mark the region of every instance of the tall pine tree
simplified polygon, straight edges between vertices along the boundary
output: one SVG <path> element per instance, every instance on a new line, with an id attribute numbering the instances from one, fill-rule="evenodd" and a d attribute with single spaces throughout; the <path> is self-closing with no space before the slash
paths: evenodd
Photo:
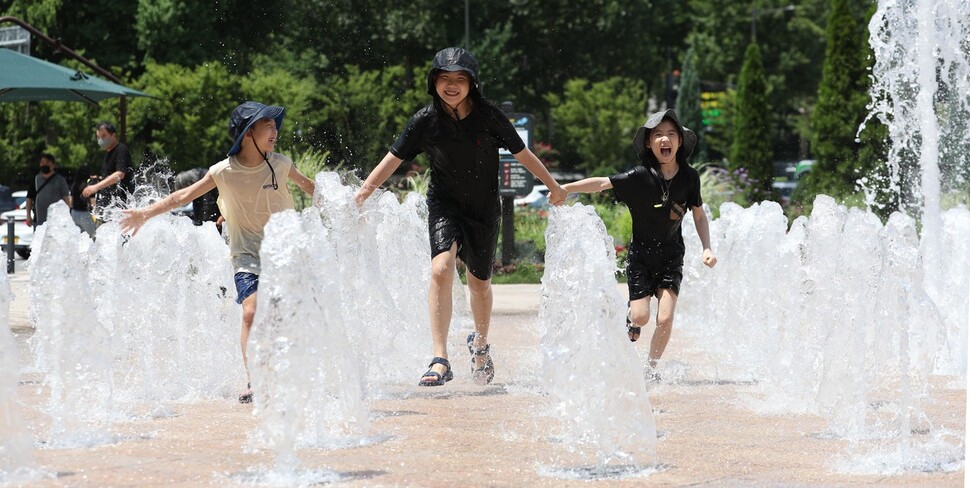
<path id="1" fill-rule="evenodd" d="M 751 43 L 746 50 L 744 62 L 739 76 L 734 121 L 734 134 L 729 165 L 745 190 L 748 202 L 756 202 L 770 196 L 773 177 L 773 156 L 766 77 L 762 62 L 761 52 L 757 44 Z"/>
<path id="2" fill-rule="evenodd" d="M 873 156 L 860 158 L 861 145 L 856 141 L 859 125 L 866 118 L 869 86 L 866 58 L 867 50 L 865 25 L 853 16 L 847 0 L 832 0 L 830 15 L 826 30 L 826 52 L 821 83 L 818 92 L 818 101 L 811 118 L 811 139 L 812 149 L 817 161 L 812 171 L 802 179 L 798 195 L 805 204 L 817 194 L 822 192 L 841 199 L 854 192 L 856 181 L 874 168 L 861 167 L 875 165 Z"/>
<path id="3" fill-rule="evenodd" d="M 690 48 L 687 52 L 683 63 L 675 109 L 682 124 L 695 132 L 698 137 L 698 143 L 692 158 L 695 163 L 702 163 L 707 161 L 705 136 L 702 124 L 702 115 L 700 103 L 700 90 L 699 75 L 696 68 L 695 61 L 694 48 Z"/>

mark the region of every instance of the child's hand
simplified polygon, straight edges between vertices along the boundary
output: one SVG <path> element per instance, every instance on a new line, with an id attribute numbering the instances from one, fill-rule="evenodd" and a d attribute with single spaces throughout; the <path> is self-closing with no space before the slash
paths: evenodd
<path id="1" fill-rule="evenodd" d="M 365 200 L 368 198 L 369 194 L 365 194 L 363 187 L 356 192 L 354 196 L 354 201 L 358 208 L 362 206 Z"/>
<path id="2" fill-rule="evenodd" d="M 134 236 L 147 220 L 145 212 L 139 209 L 124 209 L 123 211 L 124 215 L 119 224 L 122 234 Z"/>
<path id="3" fill-rule="evenodd" d="M 568 194 L 566 190 L 560 185 L 558 184 L 551 188 L 548 197 L 548 201 L 551 205 L 558 206 L 564 202 Z"/>
<path id="4" fill-rule="evenodd" d="M 704 264 L 712 269 L 717 262 L 717 258 L 714 256 L 713 252 L 709 249 L 704 249 L 702 258 Z"/>

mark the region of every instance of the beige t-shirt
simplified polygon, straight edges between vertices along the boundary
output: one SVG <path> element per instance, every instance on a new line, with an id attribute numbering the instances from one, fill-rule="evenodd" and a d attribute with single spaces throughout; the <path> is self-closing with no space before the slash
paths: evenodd
<path id="1" fill-rule="evenodd" d="M 259 251 L 263 237 L 263 229 L 272 213 L 294 208 L 293 201 L 287 187 L 288 175 L 293 164 L 289 158 L 277 153 L 269 153 L 268 157 L 277 178 L 278 190 L 273 190 L 271 171 L 265 162 L 254 167 L 247 167 L 240 164 L 234 155 L 212 166 L 209 170 L 219 191 L 218 205 L 228 227 L 230 251 L 233 266 L 236 272 L 260 273 Z"/>

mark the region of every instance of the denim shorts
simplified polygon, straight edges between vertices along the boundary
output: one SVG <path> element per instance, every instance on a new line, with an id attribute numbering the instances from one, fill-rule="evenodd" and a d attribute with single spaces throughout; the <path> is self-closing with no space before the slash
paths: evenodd
<path id="1" fill-rule="evenodd" d="M 248 297 L 257 291 L 259 280 L 259 276 L 255 274 L 246 272 L 237 272 L 234 276 L 234 280 L 237 293 L 236 303 L 240 304 Z"/>

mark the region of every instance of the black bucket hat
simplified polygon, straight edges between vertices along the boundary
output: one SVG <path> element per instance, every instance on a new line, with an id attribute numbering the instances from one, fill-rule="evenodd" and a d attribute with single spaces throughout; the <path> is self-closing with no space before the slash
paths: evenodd
<path id="1" fill-rule="evenodd" d="M 633 140 L 634 148 L 639 159 L 642 163 L 646 163 L 655 161 L 653 154 L 645 145 L 648 132 L 656 127 L 665 119 L 669 119 L 679 130 L 681 138 L 681 146 L 678 150 L 678 161 L 682 161 L 686 162 L 691 155 L 697 143 L 697 137 L 695 133 L 688 128 L 681 125 L 676 113 L 672 108 L 667 110 L 650 115 L 642 127 L 638 129 Z"/>
<path id="2" fill-rule="evenodd" d="M 268 106 L 259 102 L 247 101 L 234 109 L 230 116 L 229 129 L 229 136 L 234 142 L 226 156 L 231 156 L 238 153 L 241 149 L 241 143 L 245 134 L 254 123 L 264 118 L 271 118 L 275 120 L 277 131 L 281 128 L 284 116 L 285 108 L 280 106 Z"/>
<path id="3" fill-rule="evenodd" d="M 428 84 L 427 91 L 429 95 L 435 96 L 435 78 L 439 71 L 464 71 L 468 72 L 472 80 L 472 84 L 471 89 L 480 92 L 479 88 L 480 84 L 478 74 L 479 64 L 475 57 L 469 52 L 464 49 L 456 47 L 451 47 L 440 50 L 434 57 L 431 69 L 428 76 Z"/>

